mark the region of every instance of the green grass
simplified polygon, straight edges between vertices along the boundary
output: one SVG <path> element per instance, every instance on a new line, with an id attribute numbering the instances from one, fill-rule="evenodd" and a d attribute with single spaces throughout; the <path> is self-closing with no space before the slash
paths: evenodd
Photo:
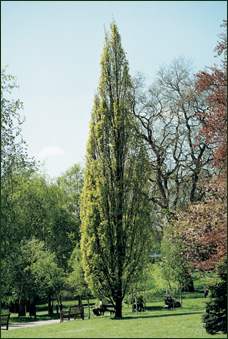
<path id="1" fill-rule="evenodd" d="M 123 309 L 123 319 L 116 319 L 112 316 L 107 315 L 99 317 L 92 316 L 91 319 L 82 320 L 78 319 L 55 324 L 5 331 L 1 332 L 3 338 L 214 338 L 228 338 L 223 334 L 211 335 L 207 334 L 201 321 L 202 314 L 205 309 L 205 298 L 193 298 L 189 299 L 185 298 L 183 302 L 183 309 L 167 310 L 163 308 L 164 304 L 162 301 L 147 304 L 147 310 L 137 315 L 131 312 L 131 308 L 124 304 Z"/>

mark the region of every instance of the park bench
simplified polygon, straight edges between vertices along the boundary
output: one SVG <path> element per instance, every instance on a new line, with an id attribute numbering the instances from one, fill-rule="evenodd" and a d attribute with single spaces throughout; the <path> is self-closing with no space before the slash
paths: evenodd
<path id="1" fill-rule="evenodd" d="M 115 306 L 111 305 L 102 305 L 102 307 L 101 308 L 97 308 L 93 310 L 94 314 L 97 315 L 103 315 L 103 317 L 105 312 L 109 312 L 110 314 L 110 315 L 115 313 Z"/>
<path id="2" fill-rule="evenodd" d="M 181 306 L 180 302 L 174 300 L 176 299 L 170 296 L 167 298 L 165 298 L 165 304 L 164 308 L 176 308 L 181 307 Z"/>
<path id="3" fill-rule="evenodd" d="M 3 326 L 7 326 L 6 327 L 5 329 L 8 330 L 9 325 L 10 313 L 8 314 L 1 314 L 1 327 Z"/>
<path id="4" fill-rule="evenodd" d="M 68 311 L 61 311 L 60 314 L 60 322 L 63 322 L 65 317 L 66 319 L 67 317 L 68 321 L 69 321 L 71 317 L 74 317 L 74 321 L 75 320 L 77 316 L 83 319 L 84 321 L 84 310 L 83 306 L 70 306 Z"/>

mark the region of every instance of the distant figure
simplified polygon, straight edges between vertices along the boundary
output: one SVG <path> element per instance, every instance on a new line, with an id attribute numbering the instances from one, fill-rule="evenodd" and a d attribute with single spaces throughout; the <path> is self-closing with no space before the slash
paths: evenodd
<path id="1" fill-rule="evenodd" d="M 207 287 L 204 291 L 204 297 L 206 298 L 207 297 L 209 292 L 208 288 Z"/>
<path id="2" fill-rule="evenodd" d="M 59 311 L 59 307 L 57 303 L 56 305 L 56 312 L 58 315 Z"/>
<path id="3" fill-rule="evenodd" d="M 60 307 L 60 311 L 62 311 L 63 306 L 61 302 L 59 306 Z"/>
<path id="4" fill-rule="evenodd" d="M 102 304 L 103 306 L 102 301 L 101 299 L 100 299 L 99 303 L 98 308 L 102 308 Z"/>
<path id="5" fill-rule="evenodd" d="M 165 296 L 165 303 L 166 305 L 170 297 L 169 291 L 167 289 Z"/>

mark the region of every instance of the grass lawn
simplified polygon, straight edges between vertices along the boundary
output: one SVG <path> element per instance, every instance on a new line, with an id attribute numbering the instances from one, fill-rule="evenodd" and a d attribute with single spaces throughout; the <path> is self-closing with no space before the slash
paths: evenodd
<path id="1" fill-rule="evenodd" d="M 183 300 L 184 304 L 182 309 L 167 310 L 163 308 L 164 302 L 147 303 L 147 310 L 137 315 L 131 312 L 131 308 L 124 304 L 123 309 L 123 319 L 116 319 L 112 316 L 107 315 L 99 317 L 92 316 L 91 319 L 84 318 L 85 320 L 78 319 L 56 324 L 39 326 L 6 331 L 2 330 L 1 334 L 2 338 L 214 338 L 227 338 L 227 335 L 223 334 L 211 335 L 207 334 L 201 321 L 201 316 L 205 309 L 205 298 L 192 298 Z"/>

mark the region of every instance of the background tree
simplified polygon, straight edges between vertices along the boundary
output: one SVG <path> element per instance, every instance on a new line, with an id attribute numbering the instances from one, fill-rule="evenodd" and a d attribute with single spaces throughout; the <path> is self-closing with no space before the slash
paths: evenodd
<path id="1" fill-rule="evenodd" d="M 226 165 L 227 167 L 227 29 L 224 33 L 220 34 L 220 40 L 215 48 L 218 56 L 223 56 L 220 67 L 215 65 L 214 67 L 208 67 L 209 71 L 210 72 L 202 71 L 196 74 L 197 81 L 195 86 L 198 93 L 203 94 L 208 109 L 198 112 L 198 116 L 202 119 L 203 125 L 199 135 L 207 138 L 205 139 L 213 145 L 213 165 L 223 171 L 225 176 L 227 171 Z M 225 19 L 224 22 L 221 26 L 227 28 L 227 22 Z"/>
<path id="2" fill-rule="evenodd" d="M 38 297 L 48 301 L 48 310 L 49 314 L 53 313 L 51 302 L 51 299 L 54 294 L 59 294 L 64 286 L 64 274 L 62 269 L 57 266 L 57 261 L 53 253 L 52 253 L 46 249 L 44 243 L 34 238 L 28 241 L 22 241 L 20 248 L 19 256 L 16 265 L 18 266 L 15 270 L 17 277 L 14 283 L 18 288 L 18 299 L 24 301 L 18 304 L 22 306 L 26 303 L 30 306 L 35 304 Z M 23 311 L 21 306 L 19 310 L 19 315 L 22 315 Z"/>
<path id="3" fill-rule="evenodd" d="M 183 251 L 190 263 L 196 268 L 202 271 L 210 270 L 214 270 L 216 264 L 227 254 L 227 189 L 226 180 L 220 178 L 220 180 L 215 179 L 208 184 L 207 185 L 204 200 L 195 204 L 191 204 L 187 210 L 179 213 L 177 220 L 175 220 L 175 225 L 178 235 L 184 245 Z"/>
<path id="4" fill-rule="evenodd" d="M 26 245 L 26 252 L 30 247 L 29 245 L 34 243 L 40 246 L 40 250 L 33 251 L 33 256 L 31 256 L 33 260 L 31 266 L 31 272 L 36 288 L 36 292 L 37 296 L 43 300 L 48 300 L 48 312 L 50 315 L 53 314 L 53 310 L 52 299 L 55 296 L 58 300 L 58 297 L 65 287 L 65 276 L 64 272 L 62 268 L 58 267 L 57 261 L 55 255 L 45 248 L 45 244 L 42 242 L 37 242 L 33 239 L 28 243 Z"/>
<path id="5" fill-rule="evenodd" d="M 196 75 L 198 79 L 196 85 L 197 91 L 202 94 L 207 105 L 206 110 L 202 111 L 198 110 L 197 114 L 203 122 L 198 139 L 202 137 L 208 141 L 213 147 L 213 165 L 215 169 L 219 170 L 211 182 L 204 185 L 205 196 L 202 202 L 190 205 L 187 211 L 179 215 L 176 223 L 179 227 L 179 232 L 185 245 L 185 251 L 189 259 L 198 269 L 202 270 L 215 269 L 215 264 L 220 261 L 227 253 L 227 192 L 226 165 L 227 161 L 226 146 L 227 114 L 227 90 L 226 86 L 227 76 L 227 55 L 226 34 L 220 35 L 221 40 L 218 44 L 215 49 L 220 56 L 224 52 L 224 58 L 220 69 L 217 67 L 211 67 L 211 73 L 201 72 Z M 226 27 L 226 20 L 222 26 Z"/>
<path id="6" fill-rule="evenodd" d="M 196 145 L 196 138 L 201 124 L 201 120 L 196 114 L 199 109 L 204 110 L 205 106 L 203 100 L 196 92 L 194 85 L 194 78 L 190 63 L 182 58 L 173 61 L 169 66 L 161 68 L 156 79 L 150 88 L 146 91 L 142 75 L 138 76 L 134 81 L 133 96 L 134 100 L 133 105 L 134 111 L 134 115 L 140 123 L 138 130 L 139 136 L 143 139 L 147 146 L 150 157 L 151 174 L 150 179 L 150 185 L 151 193 L 150 200 L 158 206 L 158 211 L 165 213 L 169 217 L 177 207 L 182 208 L 190 202 L 194 202 L 201 199 L 201 191 L 198 184 L 202 177 L 210 177 L 211 173 L 209 166 L 211 159 L 210 155 L 211 151 L 208 143 L 201 138 Z"/>
<path id="7" fill-rule="evenodd" d="M 21 126 L 25 120 L 21 117 L 20 112 L 23 108 L 23 103 L 19 100 L 14 100 L 10 98 L 13 90 L 18 87 L 16 84 L 14 75 L 6 74 L 6 67 L 1 70 L 1 179 L 4 180 L 10 179 L 11 173 L 16 171 L 18 172 L 23 169 L 24 170 L 28 170 L 34 167 L 34 162 L 28 158 L 26 151 L 26 146 L 25 142 L 22 137 L 21 132 Z"/>
<path id="8" fill-rule="evenodd" d="M 16 225 L 16 212 L 20 207 L 20 203 L 16 196 L 22 184 L 21 177 L 22 175 L 25 182 L 35 170 L 35 164 L 33 160 L 28 158 L 26 151 L 26 146 L 21 134 L 21 126 L 24 121 L 20 114 L 20 110 L 24 107 L 21 101 L 11 99 L 12 91 L 17 87 L 14 76 L 6 74 L 6 68 L 1 69 L 1 260 L 2 296 L 9 301 L 10 293 L 13 300 L 15 297 L 14 288 L 10 291 L 9 287 L 13 285 L 10 283 L 14 281 L 15 273 L 8 270 L 10 264 L 17 260 L 18 241 L 13 241 L 19 234 L 27 232 L 24 229 L 20 230 Z"/>
<path id="9" fill-rule="evenodd" d="M 89 297 L 90 294 L 91 296 L 91 292 L 85 280 L 85 276 L 82 263 L 82 254 L 78 244 L 77 244 L 73 252 L 69 261 L 69 270 L 70 272 L 68 276 L 68 280 L 67 280 L 69 288 L 74 291 L 73 292 L 74 296 L 85 296 Z"/>
<path id="10" fill-rule="evenodd" d="M 127 61 L 121 43 L 121 38 L 116 25 L 112 22 L 110 37 L 106 32 L 103 54 L 101 60 L 101 74 L 98 92 L 95 98 L 90 127 L 90 134 L 87 149 L 87 158 L 83 191 L 81 213 L 82 225 L 81 229 L 82 235 L 81 245 L 83 256 L 83 265 L 85 272 L 85 278 L 90 288 L 96 296 L 108 298 L 116 307 L 115 317 L 122 317 L 122 301 L 132 279 L 141 270 L 149 239 L 149 232 L 150 222 L 148 218 L 150 212 L 147 195 L 148 166 L 147 153 L 141 142 L 137 138 L 134 131 L 136 123 L 130 114 L 131 110 L 131 80 L 129 74 Z"/>
<path id="11" fill-rule="evenodd" d="M 63 191 L 66 198 L 66 204 L 70 213 L 74 216 L 76 222 L 80 224 L 80 214 L 79 201 L 83 186 L 83 180 L 84 172 L 80 165 L 78 164 L 74 164 L 73 166 L 59 177 L 57 179 L 57 184 Z M 79 230 L 76 235 L 79 236 Z"/>
<path id="12" fill-rule="evenodd" d="M 176 290 L 180 297 L 180 303 L 182 306 L 182 292 L 185 286 L 188 286 L 192 281 L 190 273 L 190 266 L 188 261 L 184 254 L 183 249 L 183 245 L 181 241 L 175 233 L 174 227 L 166 227 L 165 230 L 161 245 L 161 251 L 162 261 L 161 259 L 162 274 L 164 278 L 167 282 L 169 286 L 169 290 Z"/>
<path id="13" fill-rule="evenodd" d="M 68 270 L 68 261 L 75 246 L 79 239 L 79 227 L 80 221 L 76 214 L 72 212 L 71 205 L 72 199 L 63 188 L 53 182 L 48 182 L 46 178 L 36 174 L 11 174 L 11 179 L 13 182 L 15 175 L 17 184 L 12 186 L 10 180 L 4 182 L 4 189 L 2 192 L 7 199 L 2 202 L 2 217 L 1 256 L 1 266 L 2 272 L 1 277 L 2 281 L 2 301 L 7 303 L 14 302 L 19 298 L 23 303 L 28 299 L 24 288 L 24 300 L 22 294 L 15 290 L 14 284 L 21 286 L 24 284 L 24 275 L 20 274 L 21 270 L 21 266 L 15 264 L 18 257 L 21 257 L 21 247 L 23 243 L 29 243 L 33 237 L 45 244 L 45 248 L 55 259 L 53 264 L 50 264 L 52 268 L 57 264 L 58 269 L 62 268 L 66 273 Z M 32 286 L 28 286 L 28 290 L 32 290 Z M 54 295 L 49 292 L 50 298 Z M 41 283 L 40 286 L 45 286 Z M 24 309 L 22 304 L 21 309 Z"/>

